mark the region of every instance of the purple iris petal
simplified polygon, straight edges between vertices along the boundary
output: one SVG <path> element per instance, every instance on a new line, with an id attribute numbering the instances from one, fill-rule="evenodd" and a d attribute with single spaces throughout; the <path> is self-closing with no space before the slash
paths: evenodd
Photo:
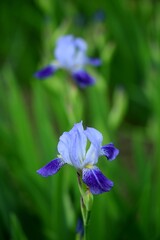
<path id="1" fill-rule="evenodd" d="M 101 61 L 100 59 L 96 58 L 90 58 L 87 60 L 87 64 L 89 64 L 95 66 L 100 66 L 102 62 Z"/>
<path id="2" fill-rule="evenodd" d="M 84 87 L 95 84 L 95 81 L 93 77 L 91 76 L 86 72 L 82 70 L 80 70 L 78 71 L 73 73 L 72 76 L 78 85 L 83 88 Z"/>
<path id="3" fill-rule="evenodd" d="M 101 147 L 101 154 L 107 157 L 108 160 L 114 160 L 117 156 L 119 154 L 119 150 L 116 148 L 115 147 L 113 143 L 110 143 Z"/>
<path id="4" fill-rule="evenodd" d="M 41 169 L 37 170 L 37 173 L 43 176 L 43 177 L 47 177 L 53 175 L 57 173 L 65 163 L 61 160 L 63 159 L 58 158 L 56 159 L 55 159 L 51 161 L 43 167 Z"/>
<path id="5" fill-rule="evenodd" d="M 42 79 L 50 76 L 55 72 L 57 68 L 53 65 L 49 65 L 45 67 L 39 71 L 38 71 L 33 75 L 37 78 Z"/>
<path id="6" fill-rule="evenodd" d="M 100 168 L 93 166 L 95 167 L 88 169 L 90 168 L 84 168 L 82 171 L 82 179 L 85 184 L 89 187 L 92 194 L 101 194 L 101 193 L 110 191 L 113 186 L 113 182 L 105 177 L 99 169 Z"/>

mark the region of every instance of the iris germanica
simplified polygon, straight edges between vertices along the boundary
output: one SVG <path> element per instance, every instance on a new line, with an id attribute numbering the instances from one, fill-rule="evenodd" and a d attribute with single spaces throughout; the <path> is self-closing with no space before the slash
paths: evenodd
<path id="1" fill-rule="evenodd" d="M 75 38 L 74 36 L 70 35 L 66 35 L 61 37 L 57 40 L 56 45 L 54 52 L 55 60 L 45 67 L 39 71 L 35 73 L 35 77 L 39 78 L 40 79 L 44 79 L 50 76 L 55 73 L 59 68 L 67 70 L 70 74 L 71 76 L 80 87 L 85 87 L 89 85 L 93 85 L 95 83 L 95 79 L 89 74 L 84 70 L 85 65 L 90 64 L 90 65 L 99 66 L 101 62 L 99 59 L 95 58 L 90 58 L 86 55 L 87 47 L 87 43 L 81 38 Z"/>
<path id="2" fill-rule="evenodd" d="M 102 142 L 103 138 L 102 134 L 97 130 L 88 126 L 85 131 L 83 127 L 82 122 L 81 122 L 74 125 L 72 129 L 68 132 L 63 133 L 59 140 L 58 146 L 58 150 L 59 154 L 57 158 L 53 160 L 43 167 L 36 172 L 45 177 L 56 174 L 66 163 L 76 168 L 77 172 L 81 173 L 83 182 L 85 183 L 92 194 L 100 194 L 104 192 L 108 192 L 113 186 L 113 182 L 104 176 L 100 169 L 96 165 L 98 162 L 99 157 L 104 155 L 110 161 L 115 159 L 119 152 L 119 150 L 115 147 L 113 143 L 110 143 L 106 145 L 102 146 Z M 89 148 L 87 149 L 88 144 L 89 144 Z"/>

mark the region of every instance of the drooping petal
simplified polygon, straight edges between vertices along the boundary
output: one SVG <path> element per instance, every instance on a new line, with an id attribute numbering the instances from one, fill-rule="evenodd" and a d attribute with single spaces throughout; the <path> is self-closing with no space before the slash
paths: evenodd
<path id="1" fill-rule="evenodd" d="M 49 77 L 53 74 L 54 74 L 54 73 L 57 69 L 58 68 L 53 65 L 49 65 L 45 67 L 39 71 L 37 71 L 34 75 L 35 77 L 39 79 L 43 79 Z"/>
<path id="2" fill-rule="evenodd" d="M 59 171 L 64 164 L 65 164 L 63 160 L 59 158 L 55 159 L 50 162 L 40 169 L 36 172 L 44 177 L 47 177 L 55 174 Z"/>
<path id="3" fill-rule="evenodd" d="M 73 72 L 72 75 L 73 78 L 79 86 L 83 88 L 87 86 L 95 84 L 95 79 L 86 72 L 83 70 L 78 70 L 80 71 Z"/>
<path id="4" fill-rule="evenodd" d="M 88 58 L 86 64 L 89 64 L 95 66 L 100 66 L 102 62 L 101 61 L 100 59 L 96 58 Z"/>
<path id="5" fill-rule="evenodd" d="M 110 191 L 113 186 L 114 185 L 112 181 L 106 178 L 99 169 L 99 168 L 94 166 L 93 168 L 84 168 L 82 171 L 82 179 L 84 183 L 88 186 L 92 194 L 101 194 L 101 193 Z"/>
<path id="6" fill-rule="evenodd" d="M 115 159 L 119 153 L 119 150 L 116 148 L 115 147 L 113 143 L 110 143 L 101 147 L 101 155 L 103 155 L 107 157 L 107 159 L 111 161 Z"/>

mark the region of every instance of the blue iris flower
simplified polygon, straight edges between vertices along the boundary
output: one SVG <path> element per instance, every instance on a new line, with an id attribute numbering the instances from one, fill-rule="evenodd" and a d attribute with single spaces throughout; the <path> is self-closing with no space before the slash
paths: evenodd
<path id="1" fill-rule="evenodd" d="M 90 64 L 90 65 L 99 66 L 101 63 L 100 59 L 94 58 L 88 58 L 86 54 L 87 48 L 87 43 L 81 38 L 75 38 L 75 37 L 71 35 L 68 35 L 60 37 L 56 43 L 55 52 L 54 50 L 55 61 L 45 67 L 39 71 L 35 73 L 35 77 L 39 79 L 44 79 L 50 76 L 55 73 L 59 68 L 64 69 L 68 71 L 77 84 L 81 87 L 85 87 L 89 85 L 93 85 L 95 83 L 95 79 L 84 70 L 85 65 Z"/>
<path id="2" fill-rule="evenodd" d="M 76 168 L 77 172 L 82 172 L 82 178 L 83 182 L 87 185 L 89 189 L 92 194 L 100 194 L 104 192 L 108 192 L 113 186 L 113 182 L 105 177 L 96 165 L 99 157 L 104 155 L 109 161 L 114 160 L 119 153 L 119 149 L 115 148 L 113 142 L 103 146 L 102 145 L 103 136 L 98 130 L 88 127 L 85 131 L 83 127 L 82 122 L 81 122 L 74 125 L 72 129 L 68 132 L 63 133 L 59 140 L 58 146 L 58 150 L 59 154 L 57 158 L 53 160 L 43 167 L 36 172 L 44 177 L 56 174 L 61 168 L 63 165 L 67 164 L 71 165 Z M 91 144 L 87 150 L 88 143 Z"/>

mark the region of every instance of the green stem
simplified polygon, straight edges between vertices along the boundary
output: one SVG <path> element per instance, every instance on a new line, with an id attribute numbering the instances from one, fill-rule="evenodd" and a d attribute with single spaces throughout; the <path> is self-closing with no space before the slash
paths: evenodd
<path id="1" fill-rule="evenodd" d="M 70 78 L 70 75 L 66 81 L 66 79 L 64 80 L 65 92 L 66 93 L 65 96 L 66 100 L 65 98 L 65 105 L 70 124 L 73 125 L 76 121 L 76 117 L 75 112 L 76 112 L 74 108 L 74 100 L 75 102 L 74 95 L 76 90 L 75 87 L 72 82 Z"/>
<path id="2" fill-rule="evenodd" d="M 87 240 L 88 226 L 89 221 L 91 212 L 91 210 L 93 202 L 93 196 L 89 190 L 86 186 L 82 181 L 82 172 L 77 172 L 78 183 L 81 196 L 80 200 L 81 210 L 83 220 L 84 234 L 83 240 Z"/>
<path id="3" fill-rule="evenodd" d="M 84 229 L 84 240 L 87 240 L 87 226 L 85 226 Z"/>
<path id="4" fill-rule="evenodd" d="M 83 220 L 84 234 L 83 240 L 87 240 L 87 214 L 88 216 L 87 212 L 84 202 L 84 201 L 82 197 L 81 195 L 81 211 Z"/>

